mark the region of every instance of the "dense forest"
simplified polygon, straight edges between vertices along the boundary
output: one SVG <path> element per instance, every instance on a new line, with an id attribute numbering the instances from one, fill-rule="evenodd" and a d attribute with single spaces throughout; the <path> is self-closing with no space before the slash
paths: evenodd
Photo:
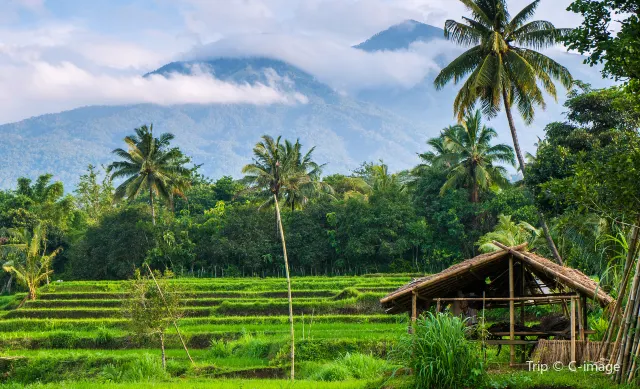
<path id="1" fill-rule="evenodd" d="M 257 185 L 254 175 L 264 149 L 290 155 L 296 164 L 278 192 L 291 270 L 294 275 L 334 275 L 379 272 L 435 272 L 489 248 L 492 238 L 511 244 L 529 240 L 540 253 L 552 257 L 539 226 L 538 209 L 543 211 L 563 261 L 615 285 L 624 259 L 628 226 L 637 220 L 640 160 L 637 155 L 640 108 L 626 88 L 593 90 L 581 83 L 568 94 L 566 121 L 549 123 L 535 157 L 528 154 L 527 181 L 509 182 L 506 166 L 516 166 L 513 148 L 496 142 L 496 132 L 484 124 L 481 112 L 469 114 L 458 124 L 442 130 L 441 135 L 426 142 L 421 164 L 408 171 L 390 172 L 383 161 L 364 163 L 349 175 L 322 176 L 322 161 L 314 161 L 313 148 L 295 142 L 266 136 L 256 147 L 254 164 L 249 161 L 243 178 L 222 177 L 214 181 L 199 174 L 189 157 L 171 145 L 172 137 L 143 126 L 123 142 L 123 149 L 114 150 L 114 163 L 101 169 L 90 165 L 75 189 L 65 191 L 62 182 L 52 182 L 51 175 L 19 179 L 14 188 L 0 192 L 0 227 L 6 243 L 12 239 L 11 231 L 31 231 L 40 225 L 46 233 L 46 250 L 62 249 L 52 261 L 55 279 L 127 279 L 145 261 L 158 270 L 169 268 L 177 274 L 212 277 L 235 276 L 283 276 L 283 260 L 270 189 Z M 137 161 L 131 153 L 137 147 L 156 147 L 150 160 Z M 134 163 L 144 164 L 152 171 L 142 178 L 140 166 L 128 166 Z M 9 274 L 4 275 L 3 286 L 8 287 Z M 163 175 L 174 177 L 167 185 Z"/>

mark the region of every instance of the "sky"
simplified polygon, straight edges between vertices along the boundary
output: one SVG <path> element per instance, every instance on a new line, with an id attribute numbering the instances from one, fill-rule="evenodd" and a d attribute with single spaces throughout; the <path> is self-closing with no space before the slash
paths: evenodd
<path id="1" fill-rule="evenodd" d="M 277 83 L 262 85 L 240 85 L 224 83 L 203 71 L 194 77 L 175 76 L 142 78 L 142 75 L 172 61 L 196 56 L 212 47 L 227 53 L 250 54 L 273 52 L 310 72 L 337 89 L 348 93 L 378 85 L 412 86 L 427 72 L 438 68 L 433 59 L 440 49 L 436 44 L 409 52 L 368 54 L 349 47 L 405 19 L 413 19 L 441 27 L 448 18 L 458 19 L 465 14 L 464 6 L 453 0 L 0 0 L 0 124 L 18 121 L 32 116 L 96 104 L 156 103 L 160 104 L 201 103 L 301 104 L 305 98 L 280 89 Z M 543 0 L 535 17 L 552 21 L 560 28 L 579 25 L 580 17 L 565 11 L 571 0 Z M 509 0 L 511 10 L 519 9 L 529 2 L 524 0 Z"/>

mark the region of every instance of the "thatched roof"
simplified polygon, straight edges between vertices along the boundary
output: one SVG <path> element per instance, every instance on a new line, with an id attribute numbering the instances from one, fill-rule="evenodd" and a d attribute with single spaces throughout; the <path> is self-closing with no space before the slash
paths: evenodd
<path id="1" fill-rule="evenodd" d="M 514 271 L 516 282 L 516 296 L 539 296 L 551 290 L 564 291 L 568 290 L 591 298 L 604 307 L 614 301 L 597 283 L 578 270 L 559 265 L 550 260 L 525 250 L 526 244 L 514 247 L 505 247 L 499 251 L 478 256 L 452 266 L 437 274 L 415 279 L 380 300 L 381 304 L 390 312 L 409 311 L 413 292 L 422 300 L 457 297 L 460 293 L 466 297 L 474 296 L 481 297 L 484 291 L 486 297 L 508 297 L 509 293 L 508 281 L 509 257 L 513 256 L 516 260 L 517 271 Z"/>

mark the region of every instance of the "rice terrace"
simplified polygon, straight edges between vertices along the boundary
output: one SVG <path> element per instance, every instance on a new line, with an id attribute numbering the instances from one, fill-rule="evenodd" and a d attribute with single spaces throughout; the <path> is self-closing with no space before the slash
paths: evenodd
<path id="1" fill-rule="evenodd" d="M 606 389 L 640 388 L 640 23 L 640 0 L 0 0 L 0 389 Z"/>

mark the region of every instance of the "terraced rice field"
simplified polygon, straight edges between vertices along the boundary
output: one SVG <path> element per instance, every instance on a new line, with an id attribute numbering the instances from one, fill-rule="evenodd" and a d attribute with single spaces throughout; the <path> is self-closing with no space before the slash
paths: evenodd
<path id="1" fill-rule="evenodd" d="M 134 366 L 156 366 L 160 356 L 157 339 L 145 339 L 130 335 L 126 320 L 120 317 L 120 308 L 126 286 L 126 282 L 60 282 L 44 287 L 36 301 L 28 301 L 17 308 L 24 295 L 0 299 L 0 348 L 2 352 L 0 371 L 3 380 L 23 383 L 67 381 L 71 380 L 124 381 Z M 171 281 L 177 284 L 185 306 L 185 318 L 178 322 L 196 365 L 190 365 L 174 329 L 168 331 L 168 371 L 171 376 L 187 379 L 232 378 L 272 379 L 286 377 L 289 345 L 288 310 L 285 281 L 281 279 L 180 279 Z M 406 330 L 407 317 L 383 314 L 378 303 L 379 298 L 408 281 L 410 276 L 386 276 L 353 277 L 306 277 L 292 279 L 296 331 L 297 377 L 311 379 L 322 364 L 349 353 L 358 352 L 383 358 L 396 338 Z"/>

